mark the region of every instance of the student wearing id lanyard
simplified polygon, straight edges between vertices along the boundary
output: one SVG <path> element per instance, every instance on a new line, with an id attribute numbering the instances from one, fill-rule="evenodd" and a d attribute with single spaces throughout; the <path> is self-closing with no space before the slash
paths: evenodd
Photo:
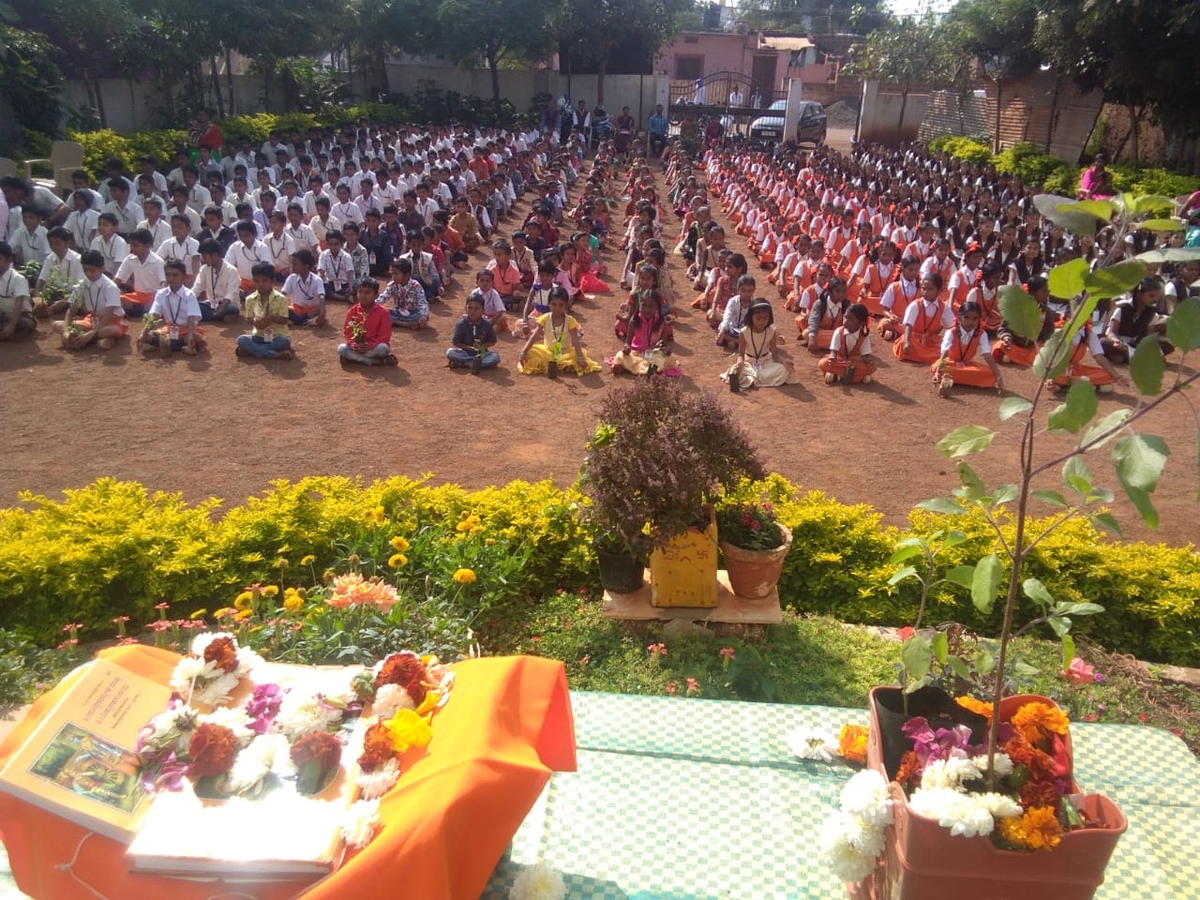
<path id="1" fill-rule="evenodd" d="M 325 288 L 323 283 L 313 272 L 315 260 L 310 250 L 298 250 L 293 253 L 290 260 L 291 272 L 283 284 L 282 291 L 289 300 L 289 317 L 291 324 L 302 326 L 307 325 L 322 326 L 326 324 L 325 303 Z"/>
<path id="2" fill-rule="evenodd" d="M 113 214 L 105 212 L 100 214 L 97 220 L 97 235 L 92 241 L 89 249 L 97 252 L 101 255 L 103 268 L 106 275 L 111 277 L 115 275 L 121 264 L 128 255 L 128 245 L 125 240 L 116 234 L 117 220 Z"/>
<path id="3" fill-rule="evenodd" d="M 238 337 L 234 353 L 240 358 L 248 357 L 292 360 L 294 356 L 288 332 L 289 319 L 287 297 L 275 289 L 274 267 L 268 262 L 259 262 L 253 268 L 252 275 L 255 291 L 246 296 L 245 305 L 246 318 L 252 323 L 252 332 Z"/>
<path id="4" fill-rule="evenodd" d="M 202 316 L 200 307 L 194 292 L 184 284 L 186 269 L 184 263 L 173 258 L 164 264 L 166 286 L 157 292 L 149 312 L 151 318 L 138 338 L 136 348 L 143 351 L 155 348 L 164 359 L 172 352 L 182 350 L 186 355 L 196 356 L 198 346 L 203 347 L 204 340 L 198 324 Z"/>
<path id="5" fill-rule="evenodd" d="M 57 274 L 65 281 L 68 291 L 61 299 L 48 304 L 43 298 L 34 305 L 34 316 L 42 318 L 64 314 L 68 305 L 70 292 L 84 278 L 79 254 L 70 248 L 70 233 L 60 225 L 48 231 L 48 240 L 51 252 L 44 262 L 35 286 L 35 293 L 41 295 L 52 276 Z"/>
<path id="6" fill-rule="evenodd" d="M 130 238 L 130 252 L 117 271 L 114 280 L 122 290 L 121 299 L 127 316 L 140 317 L 147 312 L 157 292 L 165 283 L 162 259 L 151 249 L 152 238 L 147 230 L 137 230 Z"/>
<path id="7" fill-rule="evenodd" d="M 71 202 L 74 208 L 67 218 L 65 226 L 70 234 L 74 247 L 80 252 L 89 248 L 97 233 L 97 223 L 99 216 L 99 212 L 90 206 L 90 198 L 87 192 L 77 190 L 71 196 Z"/>
<path id="8" fill-rule="evenodd" d="M 222 321 L 228 324 L 236 321 L 240 313 L 240 279 L 236 268 L 225 260 L 222 246 L 216 239 L 206 239 L 199 244 L 199 251 L 202 265 L 197 275 L 195 289 L 199 303 L 202 321 Z"/>
<path id="9" fill-rule="evenodd" d="M 32 334 L 36 331 L 36 325 L 31 311 L 30 292 L 27 280 L 13 265 L 13 252 L 8 242 L 0 241 L 0 342 Z"/>
<path id="10" fill-rule="evenodd" d="M 81 255 L 84 277 L 75 290 L 64 321 L 54 323 L 54 330 L 63 335 L 63 349 L 80 350 L 95 341 L 100 349 L 107 350 L 115 346 L 115 341 L 128 333 L 129 327 L 125 316 L 119 289 L 116 284 L 104 271 L 104 258 L 99 251 L 89 250 Z"/>
<path id="11" fill-rule="evenodd" d="M 225 260 L 234 266 L 238 272 L 240 289 L 244 294 L 254 290 L 255 286 L 252 279 L 254 266 L 260 263 L 273 263 L 265 246 L 257 237 L 258 233 L 256 223 L 240 220 L 236 226 L 237 239 L 230 247 L 225 256 Z"/>
<path id="12" fill-rule="evenodd" d="M 325 286 L 326 299 L 350 302 L 354 277 L 354 262 L 348 253 L 343 249 L 344 239 L 341 231 L 331 230 L 326 233 L 327 249 L 321 253 L 318 263 L 318 273 Z"/>
<path id="13" fill-rule="evenodd" d="M 185 284 L 191 288 L 195 283 L 198 267 L 199 241 L 189 235 L 190 225 L 188 218 L 175 213 L 171 218 L 170 224 L 172 237 L 158 245 L 157 254 L 165 263 L 174 260 L 182 263 L 185 268 Z"/>

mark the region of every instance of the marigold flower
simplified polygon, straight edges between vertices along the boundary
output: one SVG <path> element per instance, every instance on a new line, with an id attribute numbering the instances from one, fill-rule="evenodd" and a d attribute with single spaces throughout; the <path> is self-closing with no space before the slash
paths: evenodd
<path id="1" fill-rule="evenodd" d="M 371 772 L 383 765 L 394 756 L 394 750 L 391 730 L 384 723 L 378 723 L 371 726 L 365 731 L 363 742 L 363 751 L 358 761 L 359 768 L 365 772 Z"/>
<path id="2" fill-rule="evenodd" d="M 316 557 L 312 554 L 308 554 L 301 558 L 299 565 L 303 567 L 305 566 L 309 566 L 315 561 Z"/>
<path id="3" fill-rule="evenodd" d="M 233 731 L 225 727 L 209 723 L 205 723 L 197 727 L 190 740 L 188 749 L 189 763 L 186 775 L 195 779 L 219 775 L 229 770 L 233 764 L 239 748 L 239 743 Z"/>
<path id="4" fill-rule="evenodd" d="M 325 784 L 328 774 L 340 764 L 342 746 L 336 737 L 326 732 L 312 732 L 300 738 L 290 749 L 290 757 L 298 772 L 297 790 L 303 794 L 312 794 L 318 792 Z"/>
<path id="5" fill-rule="evenodd" d="M 229 637 L 220 637 L 212 640 L 205 648 L 203 657 L 205 661 L 214 663 L 215 667 L 227 673 L 231 673 L 237 670 L 237 649 L 234 640 Z"/>
<path id="6" fill-rule="evenodd" d="M 207 610 L 203 608 L 196 610 L 192 612 L 189 618 L 194 619 L 200 619 L 204 618 L 207 614 Z"/>
<path id="7" fill-rule="evenodd" d="M 234 609 L 241 610 L 251 609 L 253 605 L 254 593 L 248 589 L 235 596 Z"/>
<path id="8" fill-rule="evenodd" d="M 1032 744 L 1036 744 L 1049 738 L 1049 734 L 1067 735 L 1069 728 L 1068 716 L 1060 709 L 1054 706 L 1038 702 L 1031 702 L 1023 705 L 1013 714 L 1010 724 Z"/>
<path id="9" fill-rule="evenodd" d="M 298 594 L 292 594 L 284 596 L 283 607 L 286 612 L 293 614 L 300 612 L 303 608 L 304 604 L 303 598 Z"/>
<path id="10" fill-rule="evenodd" d="M 399 551 L 388 558 L 388 566 L 391 568 L 401 568 L 408 564 L 408 557 Z"/>
<path id="11" fill-rule="evenodd" d="M 263 587 L 261 592 L 263 596 L 269 598 L 277 596 L 279 592 L 279 587 L 275 585 L 270 585 Z"/>
<path id="12" fill-rule="evenodd" d="M 453 575 L 453 581 L 459 584 L 471 584 L 477 582 L 477 577 L 475 572 L 468 568 L 458 568 Z"/>
<path id="13" fill-rule="evenodd" d="M 838 754 L 848 761 L 862 765 L 866 765 L 866 754 L 868 735 L 868 729 L 863 726 L 848 724 L 843 726 L 839 736 Z"/>
<path id="14" fill-rule="evenodd" d="M 961 696 L 955 698 L 958 705 L 968 710 L 984 717 L 990 720 L 993 712 L 993 703 L 981 701 L 971 696 Z"/>
<path id="15" fill-rule="evenodd" d="M 427 746 L 432 736 L 431 728 L 427 721 L 412 710 L 401 709 L 386 724 L 392 735 L 393 747 L 397 752 L 402 752 L 411 747 L 423 747 Z"/>
<path id="16" fill-rule="evenodd" d="M 381 665 L 375 680 L 377 688 L 389 684 L 397 685 L 405 689 L 415 705 L 420 705 L 425 698 L 426 690 L 424 683 L 428 676 L 426 667 L 419 657 L 407 650 L 388 656 Z"/>
<path id="17" fill-rule="evenodd" d="M 397 535 L 391 539 L 390 546 L 391 544 L 392 549 L 399 553 L 405 553 L 410 547 L 409 542 L 402 536 Z"/>
<path id="18" fill-rule="evenodd" d="M 1055 810 L 1047 806 L 1039 806 L 1026 809 L 1022 816 L 999 820 L 1000 837 L 1012 846 L 1033 850 L 1052 849 L 1060 844 L 1062 832 Z"/>
<path id="19" fill-rule="evenodd" d="M 919 762 L 915 751 L 908 751 L 903 754 L 894 780 L 901 785 L 906 785 L 915 778 Z"/>

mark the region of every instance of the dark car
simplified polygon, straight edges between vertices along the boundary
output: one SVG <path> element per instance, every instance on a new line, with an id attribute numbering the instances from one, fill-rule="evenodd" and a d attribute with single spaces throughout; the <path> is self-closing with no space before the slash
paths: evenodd
<path id="1" fill-rule="evenodd" d="M 801 105 L 796 138 L 797 143 L 823 144 L 826 138 L 827 119 L 823 104 L 813 101 L 802 101 Z M 783 114 L 786 107 L 786 100 L 777 100 L 770 106 L 770 111 L 779 113 L 761 117 L 753 121 L 750 128 L 750 140 L 764 143 L 776 143 L 783 140 L 784 119 Z"/>

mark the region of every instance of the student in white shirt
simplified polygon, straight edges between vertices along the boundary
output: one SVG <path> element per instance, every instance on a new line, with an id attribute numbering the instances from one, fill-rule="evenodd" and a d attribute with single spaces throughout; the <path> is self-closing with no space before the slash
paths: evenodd
<path id="1" fill-rule="evenodd" d="M 184 264 L 177 260 L 169 260 L 164 265 L 166 285 L 157 291 L 149 311 L 149 316 L 157 321 L 147 323 L 137 340 L 136 349 L 143 351 L 156 348 L 160 356 L 166 358 L 171 352 L 181 350 L 188 355 L 196 355 L 197 349 L 203 347 L 203 336 L 199 329 L 201 310 L 194 292 L 184 284 Z"/>
<path id="2" fill-rule="evenodd" d="M 128 243 L 116 233 L 116 218 L 113 214 L 106 212 L 99 214 L 97 222 L 97 234 L 91 243 L 89 249 L 100 253 L 102 258 L 102 266 L 106 275 L 114 277 L 121 264 L 128 254 Z"/>
<path id="3" fill-rule="evenodd" d="M 273 263 L 267 248 L 257 237 L 257 227 L 255 223 L 246 221 L 239 221 L 236 225 L 237 241 L 230 247 L 225 256 L 225 260 L 234 266 L 238 272 L 240 289 L 247 293 L 255 290 L 253 279 L 253 266 L 258 263 Z"/>
<path id="4" fill-rule="evenodd" d="M 90 250 L 80 255 L 85 278 L 77 286 L 63 321 L 54 323 L 54 329 L 62 335 L 64 349 L 80 350 L 94 341 L 101 350 L 112 349 L 116 340 L 127 334 L 128 328 L 118 287 L 104 272 L 105 259 L 99 251 Z"/>
<path id="5" fill-rule="evenodd" d="M 325 247 L 328 233 L 332 231 L 340 231 L 341 223 L 330 214 L 331 203 L 328 197 L 321 197 L 316 204 L 317 213 L 310 219 L 309 224 L 321 247 Z"/>
<path id="6" fill-rule="evenodd" d="M 323 281 L 312 271 L 317 260 L 309 250 L 299 250 L 291 255 L 291 271 L 281 290 L 289 299 L 289 318 L 292 324 L 302 326 L 306 325 L 321 326 L 326 325 L 325 288 Z"/>
<path id="7" fill-rule="evenodd" d="M 170 239 L 172 235 L 170 221 L 162 217 L 162 203 L 156 197 L 147 199 L 144 208 L 146 218 L 139 222 L 138 229 L 148 230 L 153 237 L 152 246 L 156 247 L 163 242 Z"/>
<path id="8" fill-rule="evenodd" d="M 360 208 L 351 198 L 351 190 L 349 185 L 339 183 L 336 189 L 338 201 L 331 206 L 331 214 L 342 223 L 353 222 L 358 225 L 364 224 L 365 218 Z"/>
<path id="9" fill-rule="evenodd" d="M 283 212 L 276 210 L 271 213 L 269 221 L 270 231 L 263 239 L 269 258 L 275 268 L 277 276 L 287 276 L 291 270 L 291 258 L 295 250 L 295 246 L 291 239 L 285 234 L 286 218 Z"/>
<path id="10" fill-rule="evenodd" d="M 312 227 L 304 223 L 303 208 L 299 203 L 290 203 L 287 208 L 286 213 L 288 224 L 284 230 L 286 235 L 292 240 L 295 251 L 307 250 L 315 255 L 320 252 L 319 241 Z"/>
<path id="11" fill-rule="evenodd" d="M 11 234 L 9 242 L 17 265 L 22 266 L 34 261 L 40 266 L 50 254 L 50 248 L 47 238 L 47 230 L 41 223 L 41 217 L 32 209 L 21 209 L 21 225 Z"/>
<path id="12" fill-rule="evenodd" d="M 183 168 L 184 185 L 187 190 L 187 206 L 193 210 L 198 216 L 202 216 L 203 211 L 212 203 L 211 193 L 199 181 L 199 171 L 195 165 L 189 165 Z"/>
<path id="13" fill-rule="evenodd" d="M 194 285 L 199 266 L 199 243 L 195 238 L 190 236 L 190 223 L 187 217 L 177 213 L 172 215 L 170 225 L 172 235 L 169 239 L 158 244 L 156 253 L 165 263 L 174 260 L 182 263 L 185 267 L 184 282 L 189 288 Z"/>
<path id="14" fill-rule="evenodd" d="M 359 183 L 359 194 L 353 199 L 361 214 L 364 222 L 367 212 L 373 209 L 382 214 L 383 203 L 374 191 L 374 181 L 369 177 L 364 177 Z"/>
<path id="15" fill-rule="evenodd" d="M 27 280 L 17 269 L 14 263 L 12 249 L 7 242 L 0 240 L 0 342 L 36 333 L 36 324 L 32 314 L 30 291 Z"/>
<path id="16" fill-rule="evenodd" d="M 216 239 L 207 239 L 198 246 L 202 264 L 197 274 L 194 289 L 200 304 L 202 321 L 220 321 L 231 323 L 236 321 L 240 313 L 240 282 L 238 270 L 223 258 L 222 247 Z"/>
<path id="17" fill-rule="evenodd" d="M 138 317 L 145 314 L 153 302 L 155 294 L 165 283 L 163 261 L 151 248 L 152 238 L 148 231 L 136 230 L 129 240 L 129 252 L 113 279 L 122 290 L 121 300 L 127 316 Z"/>
<path id="18" fill-rule="evenodd" d="M 103 211 L 109 212 L 117 217 L 117 233 L 127 240 L 132 233 L 138 229 L 138 223 L 145 217 L 142 207 L 131 201 L 125 179 L 111 179 L 107 184 L 112 199 L 104 206 Z"/>
<path id="19" fill-rule="evenodd" d="M 318 273 L 325 286 L 325 293 L 328 300 L 336 299 L 345 302 L 352 302 L 354 283 L 354 261 L 343 248 L 344 240 L 340 231 L 330 230 L 325 237 L 329 248 L 321 253 L 318 264 Z"/>
<path id="20" fill-rule="evenodd" d="M 168 219 L 173 215 L 178 214 L 186 216 L 189 221 L 189 233 L 195 236 L 203 226 L 203 210 L 197 211 L 191 205 L 188 199 L 189 193 L 186 186 L 176 186 L 171 189 L 172 203 L 164 210 L 164 214 Z"/>
<path id="21" fill-rule="evenodd" d="M 57 282 L 57 286 L 66 292 L 56 299 L 47 297 L 37 303 L 39 316 L 64 314 L 69 302 L 70 295 L 83 276 L 82 267 L 79 254 L 71 249 L 69 232 L 59 225 L 48 232 L 47 237 L 51 252 L 44 261 L 36 283 L 35 292 L 40 297 L 53 277 Z"/>
<path id="22" fill-rule="evenodd" d="M 226 198 L 226 193 L 223 185 L 214 184 L 209 188 L 213 203 L 200 214 L 204 217 L 209 209 L 219 209 L 223 224 L 230 225 L 237 220 L 236 209 Z"/>
<path id="23" fill-rule="evenodd" d="M 144 177 L 151 179 L 154 190 L 160 198 L 167 199 L 169 187 L 167 181 L 163 174 L 157 171 L 153 157 L 145 155 L 140 158 L 141 173 L 139 176 L 139 180 Z"/>

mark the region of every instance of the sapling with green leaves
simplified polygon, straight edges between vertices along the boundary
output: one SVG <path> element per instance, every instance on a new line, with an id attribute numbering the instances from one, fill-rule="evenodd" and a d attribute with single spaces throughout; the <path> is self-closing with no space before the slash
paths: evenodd
<path id="1" fill-rule="evenodd" d="M 936 444 L 939 453 L 956 461 L 961 486 L 949 497 L 929 499 L 918 507 L 951 516 L 978 510 L 994 532 L 998 550 L 984 556 L 972 567 L 959 565 L 937 576 L 937 555 L 957 540 L 953 531 L 936 534 L 924 542 L 901 543 L 892 559 L 898 563 L 924 555 L 924 572 L 909 564 L 895 574 L 894 584 L 915 576 L 923 586 L 917 621 L 920 625 L 931 590 L 945 582 L 969 586 L 973 603 L 982 614 L 990 614 L 997 599 L 1003 597 L 1003 618 L 994 668 L 994 708 L 998 709 L 1004 695 L 1011 638 L 1044 623 L 1063 639 L 1064 662 L 1068 664 L 1075 648 L 1069 634 L 1073 618 L 1103 611 L 1097 604 L 1057 601 L 1039 579 L 1023 577 L 1024 564 L 1034 550 L 1063 523 L 1084 516 L 1100 530 L 1122 534 L 1109 509 L 1115 492 L 1099 484 L 1087 461 L 1109 443 L 1115 478 L 1146 524 L 1154 530 L 1160 521 L 1152 500 L 1170 452 L 1162 437 L 1137 432 L 1138 421 L 1173 397 L 1185 403 L 1200 426 L 1200 419 L 1187 390 L 1200 376 L 1186 367 L 1188 354 L 1200 348 L 1200 297 L 1183 300 L 1165 323 L 1165 338 L 1182 354 L 1169 385 L 1160 334 L 1151 334 L 1138 343 L 1128 370 L 1139 395 L 1134 403 L 1101 416 L 1095 388 L 1085 379 L 1072 379 L 1071 368 L 1088 346 L 1087 333 L 1099 302 L 1121 296 L 1143 280 L 1147 268 L 1138 260 L 1118 261 L 1091 272 L 1085 260 L 1074 260 L 1049 271 L 1050 295 L 1071 301 L 1064 323 L 1039 351 L 1032 370 L 1038 381 L 1031 398 L 1008 397 L 999 404 L 1000 420 L 1021 419 L 1017 481 L 989 487 L 965 459 L 988 450 L 996 436 L 995 430 L 974 423 L 954 429 Z M 1164 232 L 1183 229 L 1181 224 L 1165 217 L 1173 207 L 1170 198 L 1149 196 L 1073 202 L 1043 194 L 1034 203 L 1047 219 L 1077 233 L 1094 233 L 1099 222 L 1113 228 L 1113 246 L 1123 247 L 1125 236 L 1138 227 Z M 1042 324 L 1042 312 L 1035 299 L 1017 285 L 1001 288 L 1000 311 L 1015 334 L 1036 341 Z M 963 660 L 952 662 L 943 640 L 914 634 L 902 648 L 906 674 L 924 679 L 933 660 L 959 674 L 968 668 Z M 1034 604 L 1040 614 L 1020 629 L 1014 629 L 1015 606 L 1022 595 Z M 987 781 L 992 784 L 1000 718 L 993 715 L 989 732 Z M 1073 446 L 1039 454 L 1045 434 L 1075 435 Z M 1051 506 L 1055 512 L 1031 534 L 1030 502 Z M 1033 484 L 1053 469 L 1061 472 L 1062 490 L 1034 489 Z M 1044 413 L 1048 393 L 1062 392 L 1061 401 Z"/>

